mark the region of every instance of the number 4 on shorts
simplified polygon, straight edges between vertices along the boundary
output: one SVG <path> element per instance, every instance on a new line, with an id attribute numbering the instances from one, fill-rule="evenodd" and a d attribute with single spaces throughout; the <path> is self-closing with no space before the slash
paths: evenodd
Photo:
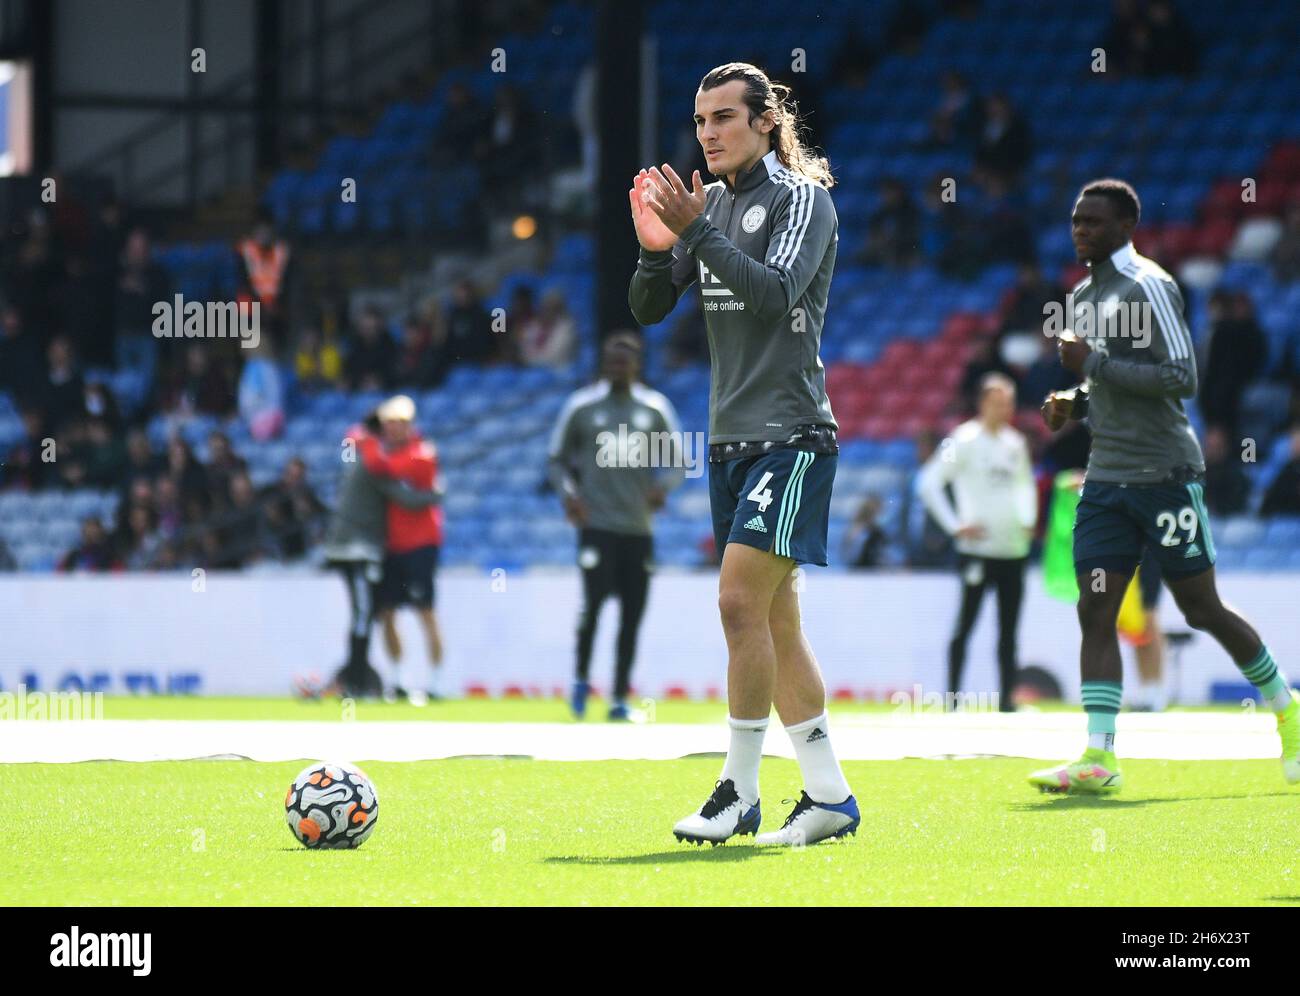
<path id="1" fill-rule="evenodd" d="M 773 500 L 773 492 L 765 487 L 773 476 L 773 472 L 766 472 L 745 498 L 758 503 L 760 513 L 765 512 Z"/>

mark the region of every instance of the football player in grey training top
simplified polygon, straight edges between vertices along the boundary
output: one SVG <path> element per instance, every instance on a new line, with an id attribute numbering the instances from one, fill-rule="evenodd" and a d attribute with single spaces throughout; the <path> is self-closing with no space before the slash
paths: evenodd
<path id="1" fill-rule="evenodd" d="M 551 482 L 563 500 L 567 517 L 579 530 L 578 561 L 583 573 L 584 605 L 578 626 L 576 674 L 570 701 L 576 719 L 585 717 L 593 642 L 602 604 L 613 593 L 620 599 L 620 626 L 617 640 L 615 680 L 608 718 L 614 722 L 632 718 L 628 702 L 638 631 L 647 599 L 653 556 L 652 514 L 664 506 L 668 492 L 683 483 L 685 468 L 678 417 L 669 399 L 639 381 L 642 345 L 639 335 L 622 330 L 607 337 L 602 347 L 602 378 L 570 395 L 550 437 L 549 472 Z"/>
<path id="2" fill-rule="evenodd" d="M 838 450 L 818 349 L 837 246 L 837 219 L 828 189 L 833 183 L 828 163 L 800 144 L 797 115 L 786 88 L 752 65 L 732 62 L 709 71 L 696 93 L 694 121 L 710 172 L 719 179 L 705 187 L 697 170 L 687 185 L 668 164 L 639 172 L 628 195 L 641 254 L 629 290 L 630 309 L 641 324 L 657 324 L 672 310 L 684 289 L 699 279 L 711 360 L 709 448 L 712 520 L 721 564 L 719 607 L 728 650 L 729 751 L 721 774 L 706 804 L 673 827 L 679 841 L 720 843 L 735 835 L 756 834 L 760 823 L 758 774 L 763 740 L 773 703 L 792 741 L 805 782 L 802 795 L 780 830 L 757 836 L 760 844 L 800 845 L 856 832 L 859 809 L 831 747 L 821 672 L 801 628 L 795 568 L 810 563 L 825 566 L 829 506 Z"/>
<path id="3" fill-rule="evenodd" d="M 1132 241 L 1142 210 L 1136 190 L 1125 181 L 1106 177 L 1086 184 L 1074 204 L 1070 224 L 1078 258 L 1090 272 L 1071 292 L 1070 328 L 1062 331 L 1057 345 L 1063 366 L 1085 383 L 1047 396 L 1041 412 L 1053 432 L 1070 419 L 1087 419 L 1094 438 L 1073 528 L 1073 556 L 1080 594 L 1077 609 L 1081 632 L 1081 696 L 1088 723 L 1088 744 L 1080 760 L 1031 773 L 1029 783 L 1047 792 L 1109 794 L 1120 790 L 1123 781 L 1114 750 L 1117 717 L 1122 697 L 1122 664 L 1116 634 L 1116 620 L 1127 586 L 1144 553 L 1158 559 L 1165 582 L 1190 627 L 1210 633 L 1275 713 L 1286 782 L 1300 782 L 1300 702 L 1261 637 L 1247 620 L 1221 601 L 1215 581 L 1215 549 L 1204 499 L 1205 461 L 1182 402 L 1196 394 L 1198 370 L 1178 284 L 1162 267 L 1137 252 Z"/>

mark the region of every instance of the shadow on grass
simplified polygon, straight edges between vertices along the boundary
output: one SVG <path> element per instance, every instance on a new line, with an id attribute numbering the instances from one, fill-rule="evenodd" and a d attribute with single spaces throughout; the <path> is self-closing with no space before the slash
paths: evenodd
<path id="1" fill-rule="evenodd" d="M 1049 796 L 1038 801 L 1012 804 L 1010 809 L 1015 812 L 1043 812 L 1059 810 L 1092 809 L 1128 809 L 1161 804 L 1275 798 L 1294 798 L 1294 793 L 1279 791 L 1267 793 L 1247 793 L 1202 797 L 1161 797 L 1142 799 L 1125 799 L 1110 797 L 1075 795 Z"/>
<path id="2" fill-rule="evenodd" d="M 601 866 L 638 865 L 654 865 L 697 862 L 722 863 L 744 861 L 763 855 L 781 852 L 784 848 L 728 845 L 721 845 L 716 847 L 682 844 L 680 849 L 636 855 L 610 856 L 575 855 L 553 856 L 542 859 L 545 864 Z"/>

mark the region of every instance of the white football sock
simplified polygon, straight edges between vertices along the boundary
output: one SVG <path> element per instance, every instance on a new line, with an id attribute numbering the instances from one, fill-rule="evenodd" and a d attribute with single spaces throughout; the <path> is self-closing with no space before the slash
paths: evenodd
<path id="1" fill-rule="evenodd" d="M 838 803 L 845 801 L 852 793 L 843 774 L 830 742 L 827 711 L 805 722 L 785 728 L 791 740 L 804 780 L 804 789 L 815 802 Z"/>
<path id="2" fill-rule="evenodd" d="M 763 739 L 769 722 L 767 718 L 759 720 L 746 720 L 729 717 L 730 743 L 720 780 L 733 780 L 738 797 L 750 807 L 759 802 L 759 768 L 762 756 Z"/>
<path id="3" fill-rule="evenodd" d="M 1113 752 L 1115 734 L 1107 732 L 1095 732 L 1088 735 L 1088 748 L 1102 750 L 1108 752 Z"/>

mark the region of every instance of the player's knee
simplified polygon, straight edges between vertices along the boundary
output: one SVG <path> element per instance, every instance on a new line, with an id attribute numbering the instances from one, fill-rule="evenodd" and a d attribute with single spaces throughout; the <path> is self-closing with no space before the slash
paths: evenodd
<path id="1" fill-rule="evenodd" d="M 761 623 L 765 614 L 757 599 L 749 592 L 739 588 L 724 588 L 719 595 L 718 606 L 724 628 L 738 630 Z"/>
<path id="2" fill-rule="evenodd" d="M 1107 630 L 1114 627 L 1117 614 L 1117 607 L 1111 604 L 1107 599 L 1086 593 L 1081 593 L 1077 606 L 1077 614 L 1081 629 L 1086 631 L 1093 630 Z"/>
<path id="3" fill-rule="evenodd" d="M 1201 601 L 1196 601 L 1191 603 L 1181 606 L 1185 621 L 1190 628 L 1200 631 L 1204 631 L 1212 629 L 1219 614 L 1220 606 L 1214 603 Z"/>

